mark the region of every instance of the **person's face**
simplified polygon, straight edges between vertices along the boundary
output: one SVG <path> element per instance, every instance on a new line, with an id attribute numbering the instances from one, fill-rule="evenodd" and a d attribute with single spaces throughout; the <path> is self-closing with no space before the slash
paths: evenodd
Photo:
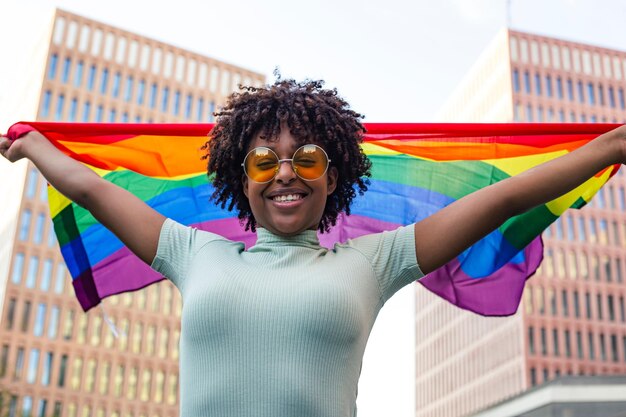
<path id="1" fill-rule="evenodd" d="M 317 230 L 318 226 L 323 214 L 327 198 L 336 189 L 337 175 L 337 169 L 331 166 L 321 178 L 311 181 L 305 181 L 298 177 L 293 170 L 291 163 L 285 161 L 279 165 L 279 169 L 274 179 L 267 183 L 257 183 L 251 180 L 242 172 L 242 177 L 244 193 L 247 197 L 253 214 L 258 226 L 266 229 L 275 234 L 285 236 L 292 236 L 298 234 L 307 229 Z M 283 126 L 277 140 L 270 141 L 261 139 L 258 133 L 250 143 L 247 152 L 261 146 L 272 149 L 280 159 L 290 159 L 299 146 L 287 127 Z M 295 195 L 295 201 L 280 201 L 282 196 Z"/>

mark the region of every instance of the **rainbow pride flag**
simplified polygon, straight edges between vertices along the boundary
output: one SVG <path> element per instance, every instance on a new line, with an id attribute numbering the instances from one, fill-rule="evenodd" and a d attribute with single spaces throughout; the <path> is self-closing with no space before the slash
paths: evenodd
<path id="1" fill-rule="evenodd" d="M 373 163 L 371 186 L 365 196 L 356 199 L 350 216 L 340 216 L 337 226 L 329 233 L 320 235 L 321 244 L 329 246 L 336 242 L 417 222 L 467 194 L 576 149 L 595 137 L 617 126 L 606 124 L 368 124 L 362 147 Z M 132 192 L 164 215 L 182 223 L 252 245 L 256 236 L 243 230 L 235 215 L 208 201 L 213 189 L 206 177 L 206 161 L 201 160 L 201 149 L 212 126 L 207 124 L 85 124 L 36 122 L 15 124 L 9 131 L 9 137 L 16 138 L 32 128 L 38 130 L 63 152 L 88 166 L 104 178 Z M 511 219 L 448 264 L 418 281 L 425 287 L 459 307 L 484 315 L 511 315 L 517 310 L 526 279 L 534 273 L 542 259 L 541 232 L 568 208 L 581 208 L 620 167 L 612 165 L 570 193 Z M 88 212 L 49 187 L 49 205 L 61 251 L 72 277 L 77 298 L 85 311 L 95 306 L 105 297 L 142 288 L 163 278 L 135 256 Z"/>

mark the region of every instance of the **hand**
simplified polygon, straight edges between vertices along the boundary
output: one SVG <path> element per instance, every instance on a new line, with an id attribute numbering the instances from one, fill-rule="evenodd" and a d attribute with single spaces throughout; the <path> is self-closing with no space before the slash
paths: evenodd
<path id="1" fill-rule="evenodd" d="M 34 131 L 28 133 L 19 139 L 12 141 L 5 135 L 0 135 L 0 155 L 1 155 L 11 162 L 15 162 L 27 156 L 26 153 L 26 149 L 28 145 L 41 139 L 46 139 L 39 133 Z"/>

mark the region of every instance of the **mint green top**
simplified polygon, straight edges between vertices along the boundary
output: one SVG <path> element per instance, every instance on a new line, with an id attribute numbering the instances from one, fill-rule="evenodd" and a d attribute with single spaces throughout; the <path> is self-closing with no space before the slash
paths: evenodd
<path id="1" fill-rule="evenodd" d="M 242 243 L 230 241 L 218 235 L 183 226 L 168 219 L 161 230 L 157 254 L 151 266 L 172 281 L 181 292 L 183 301 L 180 347 L 180 417 L 350 417 L 356 415 L 357 386 L 365 345 L 380 308 L 399 288 L 423 276 L 416 262 L 413 226 L 402 227 L 394 231 L 364 236 L 328 249 L 320 246 L 316 232 L 310 230 L 294 237 L 284 238 L 259 228 L 257 244 L 246 251 Z"/>

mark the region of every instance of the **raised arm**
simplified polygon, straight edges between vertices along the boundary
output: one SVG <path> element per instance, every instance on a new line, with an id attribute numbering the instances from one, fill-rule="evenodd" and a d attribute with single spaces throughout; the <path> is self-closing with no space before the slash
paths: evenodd
<path id="1" fill-rule="evenodd" d="M 103 179 L 87 167 L 65 155 L 56 148 L 43 135 L 33 131 L 18 140 L 11 142 L 6 136 L 0 136 L 0 153 L 11 162 L 24 158 L 30 159 L 53 187 L 70 199 L 91 212 L 94 217 L 117 236 L 131 251 L 148 264 L 152 262 L 156 254 L 160 230 L 165 218 L 131 193 Z"/>
<path id="2" fill-rule="evenodd" d="M 415 225 L 416 254 L 420 267 L 424 273 L 429 273 L 451 260 L 474 243 L 504 223 L 507 219 L 560 196 L 575 188 L 603 169 L 613 164 L 620 164 L 626 161 L 626 125 L 602 135 L 579 149 L 520 174 L 479 190 L 462 198 Z"/>

